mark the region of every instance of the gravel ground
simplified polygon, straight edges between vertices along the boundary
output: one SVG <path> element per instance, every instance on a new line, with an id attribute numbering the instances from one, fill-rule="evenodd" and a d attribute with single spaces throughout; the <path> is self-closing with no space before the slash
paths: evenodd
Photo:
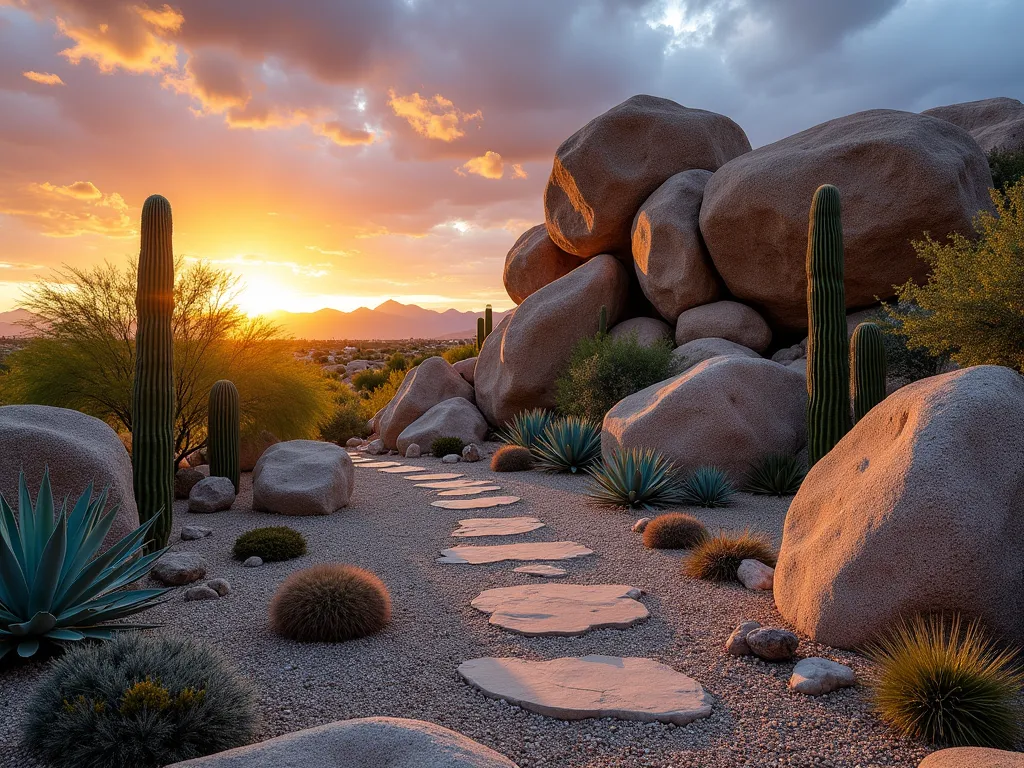
<path id="1" fill-rule="evenodd" d="M 286 518 L 251 512 L 249 475 L 232 511 L 202 516 L 187 513 L 184 501 L 175 505 L 174 548 L 201 552 L 210 564 L 208 578 L 226 577 L 235 591 L 219 601 L 185 602 L 180 587 L 174 599 L 144 615 L 164 625 L 163 630 L 212 642 L 231 658 L 258 689 L 263 718 L 259 739 L 342 719 L 371 716 L 397 716 L 431 721 L 468 735 L 527 767 L 593 768 L 639 766 L 720 768 L 739 766 L 915 767 L 928 750 L 890 734 L 869 710 L 863 690 L 849 689 L 814 699 L 787 691 L 792 664 L 772 664 L 725 655 L 722 644 L 743 618 L 783 626 L 770 594 L 686 579 L 679 571 L 683 553 L 646 550 L 630 528 L 635 516 L 594 506 L 583 494 L 585 478 L 525 473 L 494 475 L 485 462 L 452 467 L 426 458 L 402 461 L 442 471 L 459 471 L 472 479 L 497 477 L 505 492 L 523 497 L 521 504 L 476 512 L 430 508 L 435 494 L 402 477 L 356 467 L 356 490 L 349 508 L 326 518 Z M 652 618 L 629 630 L 599 630 L 578 638 L 526 638 L 489 626 L 486 616 L 468 605 L 483 589 L 536 582 L 512 569 L 518 564 L 442 565 L 434 561 L 442 548 L 459 545 L 501 543 L 500 539 L 459 540 L 449 537 L 462 517 L 536 515 L 549 526 L 514 538 L 518 541 L 573 540 L 594 549 L 596 556 L 565 562 L 571 580 L 584 584 L 625 583 L 642 589 Z M 699 680 L 716 699 L 713 716 L 683 727 L 609 720 L 561 722 L 486 698 L 460 680 L 455 669 L 464 660 L 488 655 L 541 659 L 589 654 L 653 657 Z M 393 600 L 393 623 L 377 636 L 338 645 L 300 645 L 269 633 L 266 608 L 277 585 L 293 570 L 332 560 L 352 563 L 375 571 L 389 587 Z M 251 527 L 290 524 L 308 537 L 309 554 L 297 560 L 248 569 L 230 558 L 234 537 Z M 0 672 L 0 766 L 36 766 L 18 747 L 22 708 L 45 666 L 36 664 Z M 711 529 L 752 527 L 779 539 L 788 501 L 742 495 L 732 509 L 694 511 Z M 803 641 L 799 654 L 829 657 L 864 672 L 867 664 L 857 656 Z M 180 543 L 176 532 L 189 523 L 213 528 L 212 538 Z"/>

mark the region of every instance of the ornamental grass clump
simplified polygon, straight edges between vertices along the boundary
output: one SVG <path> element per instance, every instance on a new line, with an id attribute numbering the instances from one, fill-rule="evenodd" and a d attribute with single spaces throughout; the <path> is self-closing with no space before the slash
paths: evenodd
<path id="1" fill-rule="evenodd" d="M 743 489 L 750 493 L 760 495 L 787 496 L 796 494 L 807 472 L 806 467 L 797 457 L 790 454 L 771 453 L 762 457 L 752 464 L 744 480 Z"/>
<path id="2" fill-rule="evenodd" d="M 52 768 L 152 768 L 219 752 L 249 743 L 254 736 L 256 721 L 255 697 L 247 682 L 211 647 L 187 639 L 123 635 L 106 644 L 77 647 L 58 660 L 36 690 L 27 709 L 25 744 Z"/>
<path id="3" fill-rule="evenodd" d="M 725 507 L 731 505 L 735 489 L 725 472 L 715 467 L 700 467 L 691 474 L 684 482 L 680 492 L 682 503 L 693 506 L 708 508 Z"/>
<path id="4" fill-rule="evenodd" d="M 643 531 L 643 542 L 645 547 L 653 549 L 692 549 L 698 546 L 708 538 L 708 531 L 703 523 L 691 515 L 682 513 L 670 513 L 658 516 L 649 521 Z"/>
<path id="5" fill-rule="evenodd" d="M 304 555 L 307 550 L 307 542 L 300 532 L 286 526 L 270 526 L 251 530 L 242 534 L 237 538 L 233 548 L 233 555 L 235 559 L 243 561 L 254 555 L 266 562 L 272 562 L 290 560 Z"/>
<path id="6" fill-rule="evenodd" d="M 390 621 L 391 605 L 389 592 L 381 580 L 371 572 L 354 566 L 342 564 L 323 564 L 293 573 L 279 587 L 270 604 L 270 623 L 273 631 L 287 638 L 301 642 L 341 642 L 358 638 L 380 631 Z"/>
<path id="7" fill-rule="evenodd" d="M 882 719 L 904 736 L 944 747 L 981 747 L 1013 749 L 1020 734 L 1020 711 L 1016 705 L 1024 680 L 1014 649 L 998 649 L 977 621 L 964 626 L 958 615 L 947 621 L 938 616 L 917 617 L 899 624 L 865 650 L 877 667 L 869 685 L 873 704 Z"/>
<path id="8" fill-rule="evenodd" d="M 738 568 L 743 559 L 753 559 L 774 567 L 776 560 L 776 555 L 771 543 L 765 535 L 747 530 L 740 534 L 736 535 L 721 531 L 715 536 L 706 538 L 693 551 L 684 565 L 684 574 L 692 578 L 713 581 L 738 581 Z"/>
<path id="9" fill-rule="evenodd" d="M 659 452 L 651 448 L 630 448 L 625 450 L 617 449 L 600 463 L 587 470 L 595 480 L 587 495 L 605 505 L 633 509 L 652 509 L 681 503 L 681 491 L 679 479 L 674 471 L 673 464 Z"/>
<path id="10" fill-rule="evenodd" d="M 533 452 L 536 459 L 536 466 L 544 471 L 577 473 L 585 470 L 601 458 L 601 434 L 599 425 L 578 416 L 559 417 L 551 422 L 537 441 Z"/>
<path id="11" fill-rule="evenodd" d="M 435 439 L 431 444 L 431 452 L 435 457 L 440 458 L 452 454 L 461 456 L 465 444 L 459 437 L 444 436 Z"/>
<path id="12" fill-rule="evenodd" d="M 526 471 L 532 469 L 534 461 L 532 454 L 527 448 L 517 445 L 507 445 L 498 449 L 493 455 L 491 461 L 491 470 L 497 472 L 511 472 Z"/>
<path id="13" fill-rule="evenodd" d="M 523 447 L 532 450 L 540 437 L 555 417 L 549 410 L 538 408 L 529 410 L 520 412 L 509 421 L 499 436 L 503 441 L 510 445 Z"/>

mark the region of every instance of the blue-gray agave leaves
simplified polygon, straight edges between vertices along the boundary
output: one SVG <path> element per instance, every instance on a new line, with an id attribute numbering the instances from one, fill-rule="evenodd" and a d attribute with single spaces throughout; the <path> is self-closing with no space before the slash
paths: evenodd
<path id="1" fill-rule="evenodd" d="M 609 506 L 650 509 L 682 504 L 680 481 L 671 462 L 660 453 L 650 448 L 642 449 L 630 448 L 625 450 L 617 449 L 600 464 L 588 470 L 594 479 L 594 484 L 588 491 L 588 495 Z"/>

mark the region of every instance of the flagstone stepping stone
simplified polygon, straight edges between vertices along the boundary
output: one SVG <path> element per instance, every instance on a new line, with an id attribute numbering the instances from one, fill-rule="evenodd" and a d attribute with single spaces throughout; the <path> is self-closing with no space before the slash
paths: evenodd
<path id="1" fill-rule="evenodd" d="M 475 608 L 490 615 L 491 624 L 525 636 L 580 636 L 594 629 L 609 628 L 624 629 L 647 619 L 649 615 L 647 608 L 636 599 L 643 593 L 640 589 L 626 585 L 589 585 L 545 583 L 541 584 L 487 589 L 470 603 Z"/>
<path id="2" fill-rule="evenodd" d="M 399 462 L 379 461 L 370 461 L 368 462 L 364 462 L 358 463 L 358 466 L 365 468 L 382 468 L 400 466 Z"/>
<path id="3" fill-rule="evenodd" d="M 494 481 L 482 480 L 466 480 L 454 480 L 426 483 L 417 483 L 416 487 L 436 489 L 452 489 L 459 488 L 478 487 L 493 484 Z M 413 479 L 424 479 L 421 475 Z"/>
<path id="4" fill-rule="evenodd" d="M 519 543 L 487 546 L 461 546 L 442 550 L 437 562 L 444 563 L 471 564 L 482 564 L 506 561 L 548 561 L 574 559 L 594 554 L 592 550 L 572 541 L 558 541 L 554 542 L 523 542 Z"/>
<path id="5" fill-rule="evenodd" d="M 592 655 L 581 657 L 568 657 L 545 661 L 487 657 L 465 661 L 457 670 L 467 682 L 491 698 L 501 699 L 530 711 L 564 720 L 611 717 L 616 719 L 668 723 L 683 725 L 711 714 L 713 699 L 697 681 L 653 659 Z"/>
<path id="6" fill-rule="evenodd" d="M 470 487 L 439 491 L 438 495 L 443 497 L 460 496 L 472 496 L 501 490 L 501 486 L 488 485 L 482 486 Z"/>
<path id="7" fill-rule="evenodd" d="M 408 474 L 426 471 L 426 467 L 406 466 L 398 466 L 394 467 L 389 467 L 378 470 L 383 473 L 396 474 Z"/>
<path id="8" fill-rule="evenodd" d="M 515 568 L 513 572 L 520 573 L 536 577 L 561 578 L 566 577 L 567 573 L 566 569 L 543 564 L 527 565 Z"/>
<path id="9" fill-rule="evenodd" d="M 496 496 L 471 499 L 459 499 L 443 500 L 431 502 L 431 506 L 445 509 L 460 510 L 483 509 L 513 504 L 521 501 L 520 497 L 514 496 Z"/>
<path id="10" fill-rule="evenodd" d="M 461 537 L 494 536 L 511 535 L 525 533 L 546 526 L 537 517 L 510 517 L 508 518 L 479 518 L 459 520 L 460 528 L 453 532 L 452 536 Z"/>
<path id="11" fill-rule="evenodd" d="M 428 475 L 420 475 L 411 479 L 419 481 L 426 480 L 432 481 L 451 480 L 464 477 L 464 475 L 460 473 L 436 473 Z"/>

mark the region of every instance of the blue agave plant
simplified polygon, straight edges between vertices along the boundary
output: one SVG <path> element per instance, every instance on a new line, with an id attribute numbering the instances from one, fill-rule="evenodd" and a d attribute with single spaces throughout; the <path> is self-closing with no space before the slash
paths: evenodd
<path id="1" fill-rule="evenodd" d="M 119 541 L 101 555 L 97 553 L 117 514 L 117 506 L 105 513 L 106 489 L 94 499 L 92 483 L 68 512 L 66 499 L 58 515 L 54 515 L 54 503 L 47 469 L 44 475 L 34 507 L 22 472 L 19 478 L 19 504 L 17 514 L 0 493 L 0 660 L 13 651 L 25 659 L 34 655 L 45 642 L 79 641 L 87 638 L 108 640 L 116 630 L 148 628 L 153 625 L 99 625 L 141 612 L 155 604 L 167 589 L 118 590 L 145 575 L 165 550 L 142 556 L 142 549 L 156 516 Z"/>
<path id="2" fill-rule="evenodd" d="M 503 441 L 511 445 L 517 445 L 532 450 L 535 446 L 538 439 L 542 435 L 553 419 L 552 413 L 542 408 L 537 408 L 520 412 L 509 421 L 500 436 Z"/>
<path id="3" fill-rule="evenodd" d="M 536 466 L 540 469 L 551 472 L 565 472 L 576 473 L 589 467 L 600 458 L 601 448 L 601 435 L 599 426 L 588 420 L 577 416 L 568 416 L 553 420 L 538 439 L 533 449 L 536 459 Z"/>
<path id="4" fill-rule="evenodd" d="M 735 488 L 724 471 L 716 467 L 707 466 L 698 468 L 685 481 L 682 488 L 682 499 L 685 504 L 710 508 L 731 506 Z"/>
<path id="5" fill-rule="evenodd" d="M 643 449 L 632 448 L 625 450 L 616 450 L 600 464 L 588 470 L 595 482 L 588 491 L 588 495 L 607 505 L 621 507 L 651 509 L 681 503 L 680 484 L 672 463 L 660 453 L 650 448 Z"/>

